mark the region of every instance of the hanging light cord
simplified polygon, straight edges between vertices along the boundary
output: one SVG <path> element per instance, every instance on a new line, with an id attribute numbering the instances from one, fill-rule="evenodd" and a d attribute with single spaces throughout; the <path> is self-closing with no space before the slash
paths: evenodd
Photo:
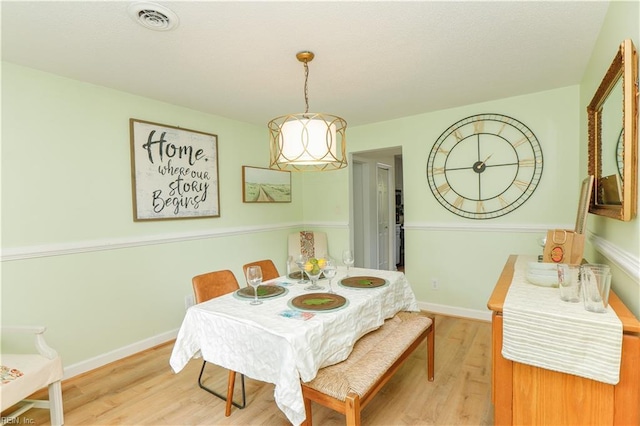
<path id="1" fill-rule="evenodd" d="M 306 109 L 305 110 L 305 114 L 307 114 L 309 109 L 308 96 L 308 75 L 309 73 L 308 62 L 306 59 L 304 62 L 305 74 L 304 93 Z"/>

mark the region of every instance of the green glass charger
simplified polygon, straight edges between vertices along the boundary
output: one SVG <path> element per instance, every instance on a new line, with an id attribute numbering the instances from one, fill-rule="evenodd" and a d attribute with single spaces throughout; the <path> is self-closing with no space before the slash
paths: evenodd
<path id="1" fill-rule="evenodd" d="M 317 312 L 325 312 L 335 310 L 344 307 L 347 303 L 347 299 L 341 295 L 329 293 L 309 293 L 294 298 L 289 301 L 289 305 L 293 308 L 304 311 Z"/>
<path id="2" fill-rule="evenodd" d="M 286 290 L 285 288 L 277 285 L 262 285 L 257 287 L 258 293 L 258 299 L 264 299 L 274 297 L 283 294 Z M 240 297 L 254 299 L 254 291 L 253 287 L 249 287 L 244 287 L 236 291 L 236 295 Z"/>
<path id="3" fill-rule="evenodd" d="M 348 277 L 341 280 L 339 284 L 345 287 L 356 288 L 375 288 L 384 286 L 387 282 L 385 279 L 377 277 L 367 276 L 356 276 L 352 277 Z"/>
<path id="4" fill-rule="evenodd" d="M 293 271 L 295 272 L 291 272 L 288 276 L 289 279 L 300 280 L 302 279 L 302 275 L 301 271 Z M 323 274 L 324 273 L 321 273 L 318 279 L 323 279 L 325 278 Z M 305 273 L 304 278 L 304 279 L 308 279 L 308 277 Z"/>

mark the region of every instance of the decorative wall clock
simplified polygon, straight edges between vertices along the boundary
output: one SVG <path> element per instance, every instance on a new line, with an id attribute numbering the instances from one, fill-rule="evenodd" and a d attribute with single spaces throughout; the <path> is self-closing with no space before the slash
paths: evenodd
<path id="1" fill-rule="evenodd" d="M 472 219 L 490 219 L 510 213 L 526 202 L 534 192 L 541 178 L 543 167 L 543 155 L 538 139 L 528 127 L 516 119 L 501 114 L 480 114 L 465 118 L 453 124 L 441 134 L 434 144 L 429 155 L 427 165 L 427 178 L 431 191 L 442 206 L 456 215 Z"/>

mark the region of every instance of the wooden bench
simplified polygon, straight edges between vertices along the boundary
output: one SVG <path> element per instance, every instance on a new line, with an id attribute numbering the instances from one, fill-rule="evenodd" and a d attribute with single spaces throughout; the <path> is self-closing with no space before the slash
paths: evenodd
<path id="1" fill-rule="evenodd" d="M 302 385 L 306 416 L 303 425 L 312 426 L 311 400 L 346 415 L 347 426 L 360 425 L 360 412 L 374 397 L 381 388 L 385 385 L 411 354 L 423 341 L 427 338 L 427 369 L 429 382 L 434 380 L 434 337 L 435 325 L 434 320 L 420 313 L 402 312 L 387 320 L 381 327 L 358 340 L 352 352 L 346 360 L 337 364 L 320 369 L 316 377 L 311 381 Z"/>

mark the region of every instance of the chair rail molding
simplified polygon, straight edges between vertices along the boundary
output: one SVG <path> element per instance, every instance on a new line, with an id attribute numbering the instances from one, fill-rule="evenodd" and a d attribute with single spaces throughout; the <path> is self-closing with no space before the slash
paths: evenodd
<path id="1" fill-rule="evenodd" d="M 637 284 L 640 285 L 640 259 L 632 254 L 622 249 L 613 243 L 599 236 L 590 232 L 588 235 L 589 240 L 596 250 L 613 263 L 615 264 L 623 271 L 636 281 Z"/>
<path id="2" fill-rule="evenodd" d="M 349 225 L 348 222 L 303 222 L 303 229 L 319 228 L 330 229 L 348 229 Z"/>
<path id="3" fill-rule="evenodd" d="M 448 223 L 426 222 L 405 222 L 404 227 L 405 230 L 436 231 L 453 231 L 476 232 L 498 232 L 502 233 L 506 232 L 529 233 L 545 233 L 550 229 L 573 229 L 576 224 L 501 224 L 479 223 Z"/>
<path id="4" fill-rule="evenodd" d="M 302 223 L 282 223 L 280 224 L 268 224 L 256 226 L 225 228 L 211 230 L 169 234 L 163 234 L 146 236 L 62 243 L 9 248 L 2 248 L 1 262 L 67 255 L 82 253 L 138 247 L 159 244 L 177 243 L 203 239 L 226 237 L 261 232 L 267 232 L 299 228 Z"/>

